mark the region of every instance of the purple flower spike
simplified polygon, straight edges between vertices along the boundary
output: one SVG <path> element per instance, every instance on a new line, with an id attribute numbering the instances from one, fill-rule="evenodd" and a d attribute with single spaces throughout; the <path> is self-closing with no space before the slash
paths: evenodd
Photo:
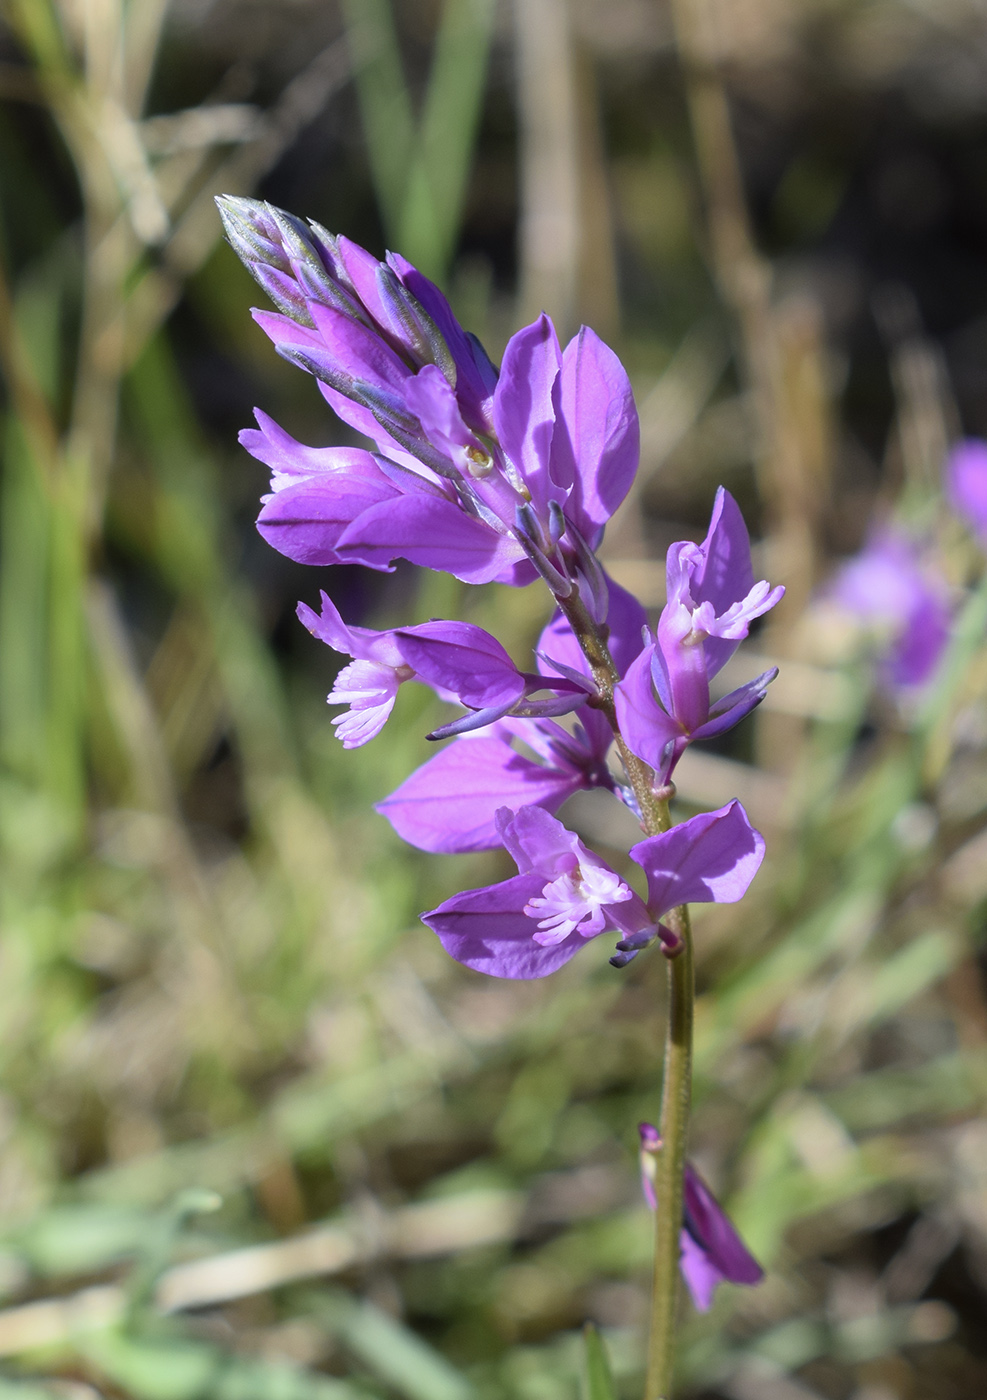
<path id="1" fill-rule="evenodd" d="M 753 580 L 749 539 L 741 514 L 732 496 L 721 487 L 717 492 L 709 532 L 701 545 L 680 541 L 669 548 L 667 559 L 667 601 L 659 620 L 655 639 L 632 663 L 614 694 L 622 734 L 633 752 L 653 768 L 661 782 L 667 782 L 682 753 L 690 742 L 717 736 L 734 726 L 761 701 L 777 671 L 773 669 L 712 704 L 708 683 L 726 663 L 748 632 L 750 622 L 774 607 L 785 589 Z"/>
<path id="2" fill-rule="evenodd" d="M 894 692 L 909 690 L 930 678 L 948 639 L 951 618 L 945 581 L 920 561 L 915 544 L 899 529 L 889 526 L 874 532 L 863 551 L 840 568 L 829 590 L 829 596 L 874 632 L 881 657 L 881 679 Z"/>
<path id="3" fill-rule="evenodd" d="M 305 604 L 299 604 L 298 617 L 315 637 L 355 659 L 339 673 L 328 703 L 346 703 L 351 709 L 332 721 L 346 749 L 363 745 L 379 733 L 391 711 L 401 683 L 415 679 L 429 684 L 445 698 L 462 703 L 471 713 L 429 737 L 437 738 L 482 727 L 510 714 L 562 714 L 584 705 L 593 689 L 591 683 L 519 672 L 499 642 L 479 627 L 460 621 L 435 621 L 418 626 L 381 632 L 346 625 L 324 591 L 320 616 Z M 529 699 L 534 692 L 548 689 L 556 692 L 553 698 L 541 701 Z"/>
<path id="4" fill-rule="evenodd" d="M 519 866 L 519 875 L 503 883 L 457 895 L 423 917 L 453 957 L 473 969 L 504 978 L 534 978 L 548 975 L 573 957 L 588 939 L 610 931 L 622 934 L 618 948 L 632 956 L 655 939 L 672 940 L 659 921 L 672 907 L 685 902 L 733 902 L 743 895 L 763 859 L 764 839 L 751 827 L 740 804 L 735 801 L 717 812 L 702 815 L 636 845 L 629 854 L 646 872 L 649 890 L 647 906 L 607 864 L 553 817 L 539 807 L 523 807 L 516 815 L 505 808 L 496 815 L 502 842 Z M 617 960 L 621 966 L 631 959 L 623 955 Z"/>
<path id="5" fill-rule="evenodd" d="M 947 496 L 952 506 L 967 522 L 983 543 L 987 543 L 987 442 L 977 439 L 966 439 L 953 447 L 947 459 L 946 470 Z"/>
<path id="6" fill-rule="evenodd" d="M 683 1226 L 680 1239 L 680 1268 L 697 1311 L 708 1312 L 716 1286 L 723 1281 L 750 1286 L 758 1284 L 764 1277 L 763 1270 L 747 1249 L 734 1227 L 697 1171 L 687 1162 L 684 1172 Z M 647 1122 L 639 1125 L 642 1190 L 652 1211 L 658 1208 L 654 1185 L 661 1139 L 655 1127 Z"/>

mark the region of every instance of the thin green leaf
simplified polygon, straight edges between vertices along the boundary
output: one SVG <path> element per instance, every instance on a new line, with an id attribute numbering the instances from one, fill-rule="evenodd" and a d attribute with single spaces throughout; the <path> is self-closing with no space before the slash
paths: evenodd
<path id="1" fill-rule="evenodd" d="M 586 1400 L 617 1400 L 617 1395 L 604 1342 L 593 1324 L 587 1323 L 583 1332 L 585 1349 L 586 1373 Z"/>

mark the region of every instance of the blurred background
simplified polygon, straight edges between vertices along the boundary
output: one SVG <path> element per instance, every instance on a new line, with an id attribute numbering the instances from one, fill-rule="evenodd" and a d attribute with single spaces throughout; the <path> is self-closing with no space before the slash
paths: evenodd
<path id="1" fill-rule="evenodd" d="M 654 956 L 615 974 L 601 945 L 543 984 L 487 981 L 449 961 L 416 916 L 453 892 L 506 874 L 502 856 L 425 857 L 403 845 L 371 808 L 426 757 L 435 701 L 405 689 L 384 735 L 344 755 L 324 704 L 335 663 L 293 617 L 326 586 L 348 620 L 375 625 L 462 615 L 495 631 L 522 665 L 547 615 L 544 592 L 465 588 L 444 577 L 296 567 L 264 545 L 252 527 L 266 474 L 235 442 L 256 404 L 314 446 L 347 440 L 309 378 L 281 362 L 247 313 L 264 299 L 221 239 L 213 194 L 256 194 L 350 236 L 377 254 L 396 247 L 440 283 L 496 360 L 513 329 L 546 308 L 566 334 L 588 321 L 628 364 L 642 418 L 642 471 L 603 548 L 609 569 L 657 610 L 668 543 L 702 536 L 718 483 L 738 496 L 756 541 L 757 570 L 789 588 L 785 604 L 739 654 L 734 676 L 784 668 L 753 723 L 681 763 L 679 816 L 740 796 L 768 838 L 769 861 L 741 906 L 700 912 L 695 1158 L 769 1272 L 758 1290 L 723 1289 L 708 1318 L 683 1310 L 682 1395 L 704 1400 L 978 1400 L 987 1393 L 987 963 L 987 607 L 981 551 L 941 500 L 941 464 L 957 436 L 987 434 L 987 14 L 979 0 L 105 0 L 4 0 L 0 33 L 0 432 L 0 1398 L 25 1400 L 573 1400 L 581 1393 L 581 1324 L 598 1323 L 627 1397 L 639 1392 L 652 1228 L 635 1179 L 636 1121 L 657 1114 L 664 968 Z M 876 655 L 892 634 L 835 608 L 826 581 L 889 518 L 908 532 L 956 623 L 933 682 L 896 693 Z M 635 830 L 588 794 L 563 815 L 618 864 Z"/>

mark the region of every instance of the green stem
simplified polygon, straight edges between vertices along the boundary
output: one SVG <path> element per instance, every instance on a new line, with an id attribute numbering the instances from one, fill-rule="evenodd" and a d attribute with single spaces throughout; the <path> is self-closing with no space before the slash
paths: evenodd
<path id="1" fill-rule="evenodd" d="M 673 1373 L 679 1280 L 680 1237 L 683 1209 L 683 1181 L 691 1097 L 694 990 L 693 950 L 688 906 L 679 906 L 665 915 L 665 922 L 681 941 L 681 951 L 668 961 L 668 1007 L 660 1129 L 663 1145 L 657 1162 L 653 1290 L 645 1400 L 669 1400 Z M 669 830 L 671 823 L 668 802 L 669 790 L 655 790 L 653 770 L 629 751 L 617 724 L 613 695 L 619 677 L 602 633 L 576 592 L 559 603 L 587 659 L 600 693 L 597 703 L 610 722 L 621 759 L 639 807 L 646 836 Z"/>
<path id="2" fill-rule="evenodd" d="M 667 1400 L 671 1395 L 679 1282 L 680 1235 L 683 1210 L 683 1182 L 691 1093 L 694 992 L 693 953 L 688 906 L 678 906 L 665 920 L 682 941 L 682 951 L 668 962 L 669 1005 L 665 1049 L 660 1133 L 663 1145 L 658 1157 L 655 1187 L 658 1208 L 655 1214 L 655 1244 L 652 1303 L 645 1400 Z"/>

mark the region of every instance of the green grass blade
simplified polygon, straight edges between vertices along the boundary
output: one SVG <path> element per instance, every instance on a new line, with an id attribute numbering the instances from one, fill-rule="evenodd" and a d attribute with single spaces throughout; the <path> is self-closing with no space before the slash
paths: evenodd
<path id="1" fill-rule="evenodd" d="M 410 97 L 404 75 L 390 0 L 344 0 L 343 9 L 352 56 L 372 178 L 388 237 L 395 239 L 400 228 L 407 186 L 409 165 L 415 140 L 415 126 Z"/>
<path id="2" fill-rule="evenodd" d="M 586 1396 L 586 1400 L 617 1400 L 617 1395 L 604 1342 L 593 1324 L 587 1323 L 584 1329 Z"/>
<path id="3" fill-rule="evenodd" d="M 399 248 L 428 275 L 439 280 L 447 273 L 461 221 L 472 155 L 482 106 L 494 11 L 492 0 L 446 0 L 438 33 L 415 161 L 410 174 L 401 220 Z"/>

